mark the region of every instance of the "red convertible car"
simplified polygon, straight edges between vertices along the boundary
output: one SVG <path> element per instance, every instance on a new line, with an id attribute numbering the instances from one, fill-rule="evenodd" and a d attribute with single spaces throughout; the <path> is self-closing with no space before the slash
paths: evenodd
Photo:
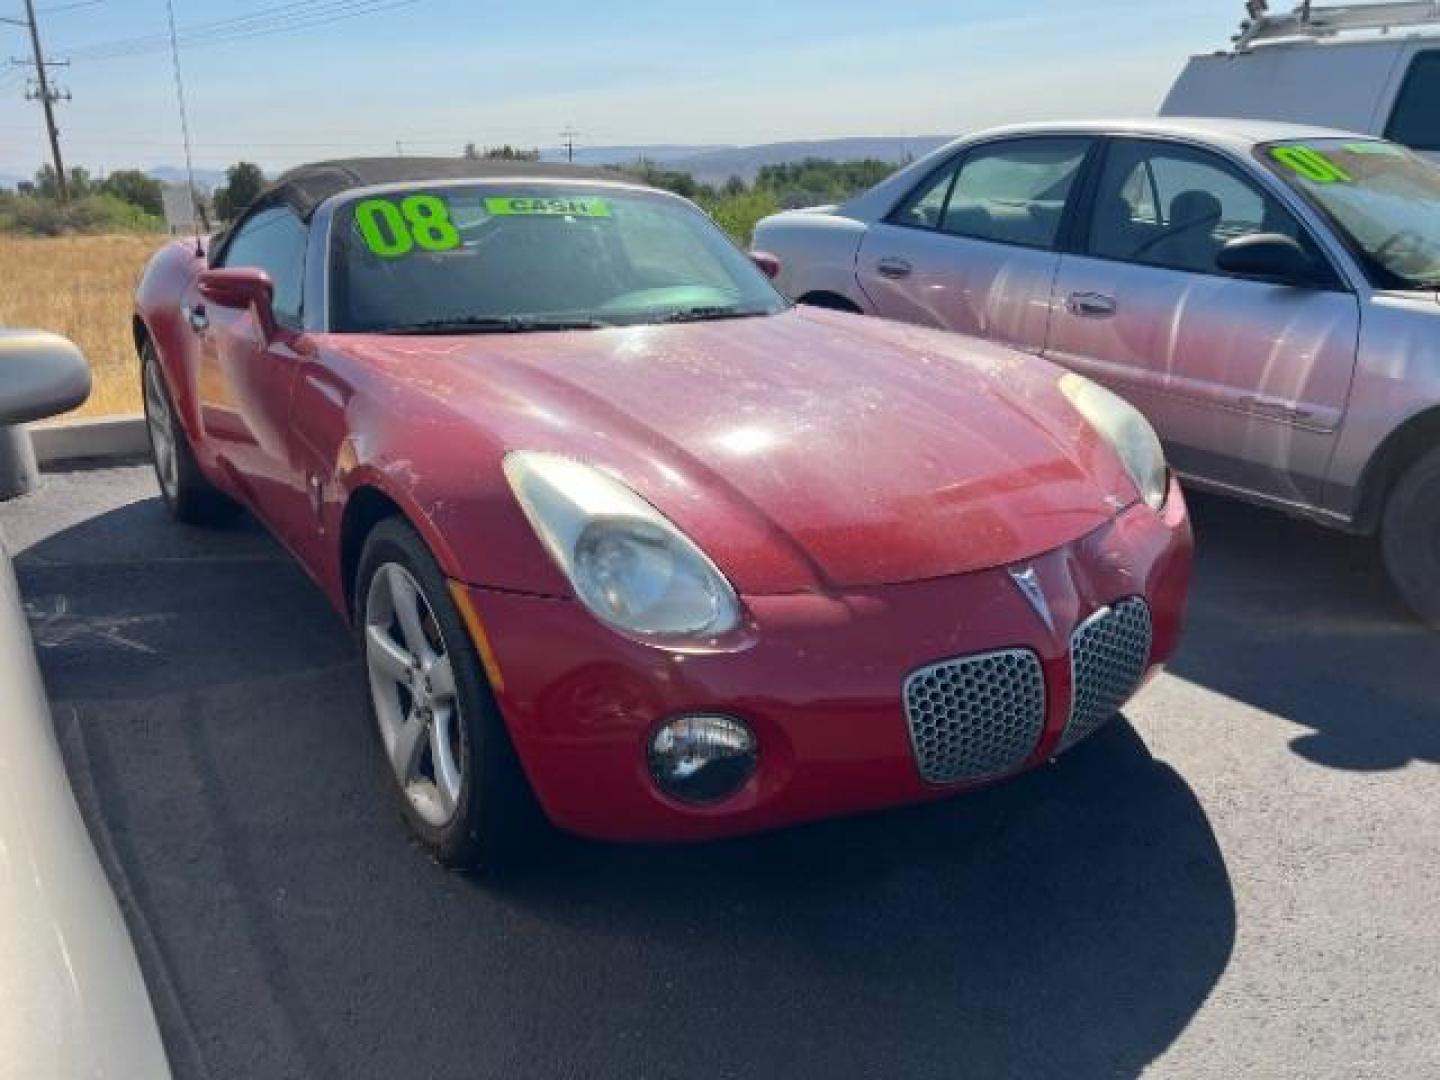
<path id="1" fill-rule="evenodd" d="M 791 307 L 768 282 L 773 261 L 739 252 L 693 203 L 609 175 L 543 165 L 406 159 L 329 162 L 288 172 L 209 246 L 177 241 L 154 256 L 138 289 L 134 327 L 157 473 L 165 504 L 180 522 L 204 522 L 243 504 L 275 534 L 356 629 L 376 726 L 409 825 L 444 863 L 487 864 L 508 855 L 544 820 L 579 834 L 627 841 L 707 838 L 943 796 L 1046 762 L 1101 726 L 1176 648 L 1193 551 L 1186 510 L 1152 430 L 1133 408 L 1097 385 L 999 345 L 841 313 Z"/>

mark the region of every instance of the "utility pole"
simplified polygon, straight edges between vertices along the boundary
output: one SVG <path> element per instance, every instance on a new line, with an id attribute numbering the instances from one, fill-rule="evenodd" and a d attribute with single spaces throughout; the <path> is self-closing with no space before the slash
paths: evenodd
<path id="1" fill-rule="evenodd" d="M 558 135 L 563 141 L 562 145 L 565 147 L 567 155 L 567 162 L 573 163 L 574 157 L 575 140 L 581 133 L 568 126 Z"/>
<path id="2" fill-rule="evenodd" d="M 43 108 L 56 178 L 58 196 L 61 202 L 68 200 L 68 181 L 63 164 L 53 106 L 56 101 L 69 99 L 69 93 L 50 88 L 47 66 L 66 66 L 67 61 L 48 61 L 44 59 L 33 0 L 25 0 L 26 16 L 24 21 L 8 19 L 2 21 L 27 27 L 31 42 L 33 59 L 27 63 L 34 67 L 37 89 L 26 93 L 27 100 L 39 100 Z M 14 61 L 23 65 L 26 61 Z"/>

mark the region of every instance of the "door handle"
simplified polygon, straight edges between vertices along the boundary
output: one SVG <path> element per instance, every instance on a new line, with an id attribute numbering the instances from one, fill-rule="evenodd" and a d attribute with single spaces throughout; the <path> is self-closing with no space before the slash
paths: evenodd
<path id="1" fill-rule="evenodd" d="M 1311 410 L 1276 399 L 1264 398 L 1256 396 L 1247 396 L 1239 399 L 1239 403 L 1244 407 L 1258 414 L 1278 419 L 1300 422 L 1307 420 L 1312 414 Z"/>
<path id="2" fill-rule="evenodd" d="M 201 333 L 208 330 L 210 323 L 203 303 L 192 307 L 186 307 L 183 312 L 192 332 Z"/>
<path id="3" fill-rule="evenodd" d="M 909 262 L 903 259 L 892 257 L 880 258 L 876 265 L 877 272 L 883 277 L 893 279 L 901 279 L 911 274 L 913 267 Z"/>
<path id="4" fill-rule="evenodd" d="M 1097 292 L 1073 292 L 1066 299 L 1066 309 L 1073 315 L 1084 318 L 1110 318 L 1116 313 L 1117 305 L 1114 298 Z"/>

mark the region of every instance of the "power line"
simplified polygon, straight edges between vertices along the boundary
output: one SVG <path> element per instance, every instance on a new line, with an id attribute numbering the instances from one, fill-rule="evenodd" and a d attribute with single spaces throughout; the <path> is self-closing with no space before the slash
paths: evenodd
<path id="1" fill-rule="evenodd" d="M 177 28 L 177 41 L 189 48 L 201 48 L 259 37 L 305 30 L 352 18 L 383 12 L 415 4 L 417 0 L 305 0 L 265 9 L 245 16 L 185 25 Z M 128 58 L 168 50 L 169 34 L 155 34 L 76 47 L 68 50 L 70 56 L 94 61 Z"/>
<path id="2" fill-rule="evenodd" d="M 178 35 L 182 41 L 190 35 L 225 32 L 232 29 L 248 27 L 278 18 L 291 18 L 301 15 L 320 13 L 338 4 L 351 3 L 355 0 L 298 0 L 250 12 L 246 15 L 187 24 L 178 28 Z M 169 35 L 167 31 L 85 45 L 71 50 L 72 55 L 97 56 L 144 47 L 168 47 Z"/>
<path id="3" fill-rule="evenodd" d="M 95 6 L 105 2 L 105 0 L 75 0 L 73 2 L 50 6 L 37 9 L 37 13 L 44 14 L 60 13 L 80 8 Z"/>

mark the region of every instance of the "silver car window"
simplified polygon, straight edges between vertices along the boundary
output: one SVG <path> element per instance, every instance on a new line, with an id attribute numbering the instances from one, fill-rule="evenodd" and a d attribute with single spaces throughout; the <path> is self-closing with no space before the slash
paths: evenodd
<path id="1" fill-rule="evenodd" d="M 1260 232 L 1285 234 L 1310 249 L 1309 239 L 1296 219 L 1275 199 L 1216 155 L 1184 145 L 1122 138 L 1111 145 L 1096 190 L 1088 231 L 1087 252 L 1094 256 L 1195 273 L 1222 274 L 1215 262 L 1222 246 L 1232 238 Z"/>
<path id="2" fill-rule="evenodd" d="M 1397 97 L 1390 120 L 1385 132 L 1386 138 L 1417 149 L 1431 151 L 1440 150 L 1440 50 L 1429 50 L 1417 54 L 1413 60 Z"/>
<path id="3" fill-rule="evenodd" d="M 951 189 L 939 227 L 942 231 L 956 235 L 1029 247 L 1052 248 L 1056 246 L 1069 193 L 1085 159 L 1092 141 L 1084 138 L 1029 138 L 980 146 L 965 157 Z"/>
<path id="4" fill-rule="evenodd" d="M 1394 143 L 1356 137 L 1314 139 L 1257 146 L 1256 158 L 1294 189 L 1325 217 L 1361 264 L 1370 282 L 1379 288 L 1432 289 L 1440 285 L 1440 241 L 1437 237 L 1437 224 L 1440 220 L 1440 166 Z"/>
<path id="5" fill-rule="evenodd" d="M 1094 139 L 1086 137 L 1028 137 L 978 145 L 930 174 L 888 216 L 889 223 L 915 228 L 936 230 L 958 236 L 1035 248 L 1055 248 L 1059 237 L 1067 201 Z"/>

